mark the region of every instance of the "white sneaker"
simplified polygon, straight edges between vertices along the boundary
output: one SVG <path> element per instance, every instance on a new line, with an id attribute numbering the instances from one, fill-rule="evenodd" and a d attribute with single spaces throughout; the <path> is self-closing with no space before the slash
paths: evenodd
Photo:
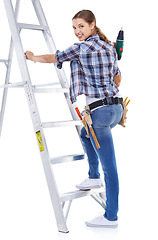
<path id="1" fill-rule="evenodd" d="M 111 221 L 107 220 L 103 215 L 98 217 L 97 217 L 94 219 L 90 221 L 85 222 L 85 224 L 89 227 L 117 227 L 118 225 L 118 221 Z"/>
<path id="2" fill-rule="evenodd" d="M 91 179 L 89 178 L 87 179 L 80 183 L 81 184 L 76 185 L 76 189 L 77 188 L 81 190 L 88 190 L 96 188 L 98 188 L 102 187 L 102 184 L 100 179 Z"/>

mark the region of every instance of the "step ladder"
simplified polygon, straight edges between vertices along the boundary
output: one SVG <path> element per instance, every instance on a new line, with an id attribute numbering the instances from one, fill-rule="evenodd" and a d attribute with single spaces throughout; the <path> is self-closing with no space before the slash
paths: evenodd
<path id="1" fill-rule="evenodd" d="M 53 171 L 53 164 L 73 161 L 80 160 L 85 158 L 85 154 L 75 155 L 71 155 L 60 157 L 56 157 L 51 158 L 49 155 L 44 133 L 44 128 L 56 127 L 65 126 L 75 126 L 77 132 L 80 139 L 81 122 L 78 117 L 75 110 L 70 101 L 69 94 L 69 85 L 65 73 L 63 69 L 58 69 L 55 64 L 54 64 L 59 81 L 61 85 L 61 89 L 57 89 L 50 87 L 50 84 L 39 85 L 33 86 L 31 82 L 30 75 L 28 69 L 26 60 L 20 35 L 21 29 L 27 29 L 41 31 L 45 39 L 49 52 L 52 54 L 56 52 L 55 44 L 48 25 L 41 5 L 39 0 L 31 0 L 38 20 L 39 21 L 39 25 L 21 23 L 17 22 L 20 0 L 16 0 L 15 11 L 11 0 L 4 0 L 4 3 L 9 24 L 11 33 L 11 40 L 8 60 L 0 60 L 0 63 L 4 63 L 7 68 L 5 83 L 4 85 L 0 85 L 0 88 L 4 88 L 0 119 L 0 133 L 2 128 L 4 114 L 7 97 L 7 91 L 9 87 L 22 87 L 24 88 L 33 124 L 35 134 L 39 148 L 41 158 L 47 182 L 52 204 L 57 224 L 58 230 L 61 232 L 66 233 L 68 232 L 67 223 L 66 223 L 71 204 L 74 199 L 86 196 L 90 196 L 105 209 L 105 193 L 104 189 L 100 189 L 87 191 L 79 191 L 79 190 L 62 194 L 62 195 L 59 194 L 56 183 Z M 62 92 L 64 95 L 72 116 L 73 120 L 67 121 L 50 122 L 46 122 L 42 123 L 40 117 L 37 106 L 35 95 L 35 93 L 41 93 L 43 92 L 51 92 L 53 93 Z M 9 83 L 9 80 L 12 62 L 13 52 L 13 48 L 15 48 L 17 58 L 22 80 L 22 82 L 14 83 Z M 64 208 L 65 205 L 68 205 L 66 211 Z M 64 209 L 66 213 L 64 215 Z M 69 204 L 64 204 L 67 202 Z"/>

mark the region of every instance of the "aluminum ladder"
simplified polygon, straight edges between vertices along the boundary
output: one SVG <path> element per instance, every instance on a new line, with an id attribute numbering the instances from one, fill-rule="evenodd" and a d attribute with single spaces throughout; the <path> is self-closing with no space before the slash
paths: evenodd
<path id="1" fill-rule="evenodd" d="M 56 47 L 40 2 L 39 0 L 31 0 L 38 20 L 39 21 L 39 25 L 21 23 L 17 22 L 20 0 L 16 0 L 15 11 L 11 0 L 4 0 L 4 3 L 9 24 L 11 33 L 11 40 L 8 60 L 0 60 L 0 61 L 6 65 L 7 69 L 5 83 L 4 85 L 0 85 L 0 88 L 4 88 L 0 119 L 0 133 L 2 128 L 4 114 L 7 97 L 7 91 L 9 87 L 22 87 L 24 88 L 33 124 L 34 130 L 38 145 L 47 182 L 52 204 L 57 224 L 58 231 L 65 233 L 69 232 L 67 226 L 67 218 L 71 204 L 72 200 L 78 198 L 90 195 L 92 197 L 105 209 L 105 193 L 104 189 L 93 190 L 87 191 L 79 191 L 79 190 L 62 194 L 62 195 L 59 194 L 53 172 L 53 164 L 60 163 L 68 161 L 73 161 L 83 159 L 85 158 L 85 154 L 77 155 L 72 155 L 60 157 L 52 158 L 49 155 L 44 133 L 44 128 L 52 127 L 69 126 L 71 125 L 75 127 L 80 139 L 81 122 L 78 117 L 75 110 L 72 105 L 70 101 L 69 94 L 69 85 L 65 73 L 63 69 L 59 70 L 56 66 L 56 64 L 54 64 L 60 84 L 61 84 L 61 89 L 50 88 L 49 84 L 44 88 L 36 86 L 32 86 L 30 75 L 28 69 L 21 39 L 20 35 L 21 29 L 27 29 L 41 31 L 45 39 L 49 52 L 52 54 L 56 52 Z M 58 92 L 58 91 L 63 93 L 66 101 L 70 110 L 73 120 L 67 121 L 50 122 L 46 122 L 42 123 L 40 117 L 35 97 L 35 93 L 50 92 Z M 13 52 L 13 48 L 15 48 L 17 58 L 22 80 L 22 82 L 13 84 L 9 82 L 12 60 Z M 64 215 L 64 208 L 65 202 L 68 202 L 68 206 Z"/>

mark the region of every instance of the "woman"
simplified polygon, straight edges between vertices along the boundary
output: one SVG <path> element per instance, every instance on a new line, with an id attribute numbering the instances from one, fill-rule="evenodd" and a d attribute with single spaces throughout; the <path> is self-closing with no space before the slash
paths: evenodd
<path id="1" fill-rule="evenodd" d="M 122 101 L 118 88 L 121 81 L 121 74 L 117 64 L 116 50 L 106 37 L 96 25 L 96 20 L 94 14 L 88 10 L 82 10 L 75 15 L 72 20 L 74 32 L 81 43 L 78 43 L 73 45 L 64 51 L 60 52 L 58 51 L 54 54 L 36 56 L 31 52 L 27 51 L 26 54 L 27 59 L 37 62 L 48 63 L 57 63 L 57 68 L 62 68 L 62 63 L 65 61 L 70 61 L 71 70 L 70 91 L 70 97 L 73 104 L 76 100 L 77 96 L 84 94 L 86 97 L 86 101 L 91 110 L 91 116 L 93 123 L 93 128 L 101 148 L 97 149 L 92 136 L 89 138 L 86 137 L 86 131 L 83 127 L 81 133 L 81 138 L 87 154 L 89 165 L 89 178 L 76 186 L 79 189 L 84 190 L 101 187 L 100 175 L 98 168 L 99 160 L 100 160 L 104 174 L 106 190 L 106 205 L 105 214 L 90 221 L 86 222 L 86 225 L 91 227 L 110 226 L 117 226 L 118 201 L 119 187 L 117 169 L 111 129 L 118 124 L 122 116 L 123 110 L 121 103 Z"/>

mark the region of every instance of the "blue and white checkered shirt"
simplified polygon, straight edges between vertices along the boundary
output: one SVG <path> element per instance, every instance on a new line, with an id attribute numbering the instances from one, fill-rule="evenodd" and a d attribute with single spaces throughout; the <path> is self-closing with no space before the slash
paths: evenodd
<path id="1" fill-rule="evenodd" d="M 62 63 L 65 61 L 70 61 L 71 72 L 70 87 L 70 97 L 72 104 L 77 100 L 76 97 L 83 94 L 92 98 L 102 98 L 115 96 L 119 92 L 118 88 L 115 83 L 113 77 L 121 74 L 117 62 L 117 56 L 116 51 L 112 44 L 108 44 L 104 41 L 100 40 L 99 35 L 91 35 L 86 41 L 79 43 L 73 45 L 64 51 L 61 52 L 59 51 L 56 52 L 55 57 L 57 60 L 57 66 L 60 70 L 62 67 Z"/>

